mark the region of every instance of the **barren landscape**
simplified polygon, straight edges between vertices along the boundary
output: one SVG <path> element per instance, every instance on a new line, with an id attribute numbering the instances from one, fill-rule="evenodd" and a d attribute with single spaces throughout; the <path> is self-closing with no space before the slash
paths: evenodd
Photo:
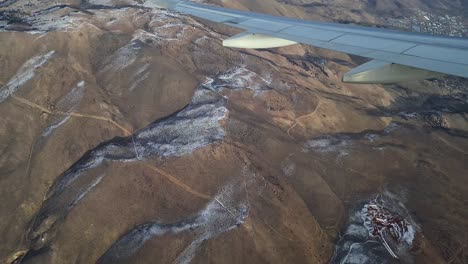
<path id="1" fill-rule="evenodd" d="M 0 263 L 393 263 L 468 263 L 468 80 L 454 77 L 389 85 L 362 85 L 341 83 L 341 76 L 365 59 L 299 44 L 277 49 L 243 50 L 222 47 L 221 40 L 240 32 L 234 29 L 158 8 L 149 0 L 74 0 L 52 1 L 2 0 L 0 6 Z M 467 3 L 460 0 L 320 0 L 215 0 L 208 3 L 233 8 L 306 19 L 338 22 L 465 37 L 468 33 Z"/>

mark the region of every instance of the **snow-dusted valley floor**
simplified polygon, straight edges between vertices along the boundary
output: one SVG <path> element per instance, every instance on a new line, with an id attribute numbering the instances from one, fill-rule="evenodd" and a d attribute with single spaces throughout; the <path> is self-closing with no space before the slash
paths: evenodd
<path id="1" fill-rule="evenodd" d="M 237 50 L 222 47 L 220 41 L 238 31 L 153 7 L 152 1 L 40 1 L 0 0 L 0 246 L 0 263 L 353 263 L 465 263 L 468 256 L 467 172 L 468 138 L 468 84 L 466 80 L 452 78 L 387 86 L 342 84 L 339 76 L 361 61 L 357 58 L 298 45 L 272 50 Z M 449 17 L 428 13 L 426 1 L 396 1 L 404 6 L 411 2 L 410 13 L 399 14 L 389 1 L 374 2 L 376 13 L 370 12 L 373 1 L 331 1 L 327 4 L 273 1 L 222 1 L 225 6 L 307 18 L 333 18 L 337 20 L 408 27 L 412 18 L 422 20 L 421 31 L 428 31 L 448 19 L 458 26 L 450 27 L 451 34 L 463 34 L 464 18 L 454 11 Z M 456 4 L 440 0 L 442 6 L 453 9 Z M 393 10 L 403 19 L 391 20 Z M 343 2 L 352 7 L 343 9 Z"/>

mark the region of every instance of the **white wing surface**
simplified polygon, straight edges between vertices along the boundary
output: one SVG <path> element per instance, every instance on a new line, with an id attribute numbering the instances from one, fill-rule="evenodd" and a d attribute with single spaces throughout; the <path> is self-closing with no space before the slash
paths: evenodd
<path id="1" fill-rule="evenodd" d="M 224 46 L 240 48 L 271 48 L 300 43 L 369 58 L 373 60 L 354 69 L 343 76 L 343 81 L 358 83 L 389 83 L 430 78 L 443 74 L 453 75 L 468 78 L 468 38 L 446 37 L 350 25 L 309 21 L 242 11 L 184 1 L 171 0 L 167 1 L 151 0 L 159 6 L 183 13 L 245 30 L 245 32 L 223 41 Z"/>

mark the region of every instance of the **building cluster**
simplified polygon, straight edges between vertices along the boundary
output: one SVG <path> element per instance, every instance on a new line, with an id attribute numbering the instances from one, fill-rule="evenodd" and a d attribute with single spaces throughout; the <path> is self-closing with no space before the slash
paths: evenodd
<path id="1" fill-rule="evenodd" d="M 464 21 L 463 17 L 459 16 L 443 15 L 443 16 L 434 14 L 420 10 L 416 10 L 412 17 L 396 18 L 389 18 L 385 21 L 389 24 L 389 26 L 410 31 L 417 32 L 428 33 L 436 35 L 442 35 L 462 37 L 468 37 L 468 22 Z"/>

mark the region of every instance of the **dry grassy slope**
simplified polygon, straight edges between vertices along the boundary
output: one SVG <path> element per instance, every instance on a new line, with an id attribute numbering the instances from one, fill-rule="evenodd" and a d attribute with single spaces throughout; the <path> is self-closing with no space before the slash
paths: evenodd
<path id="1" fill-rule="evenodd" d="M 0 147 L 0 192 L 2 196 L 0 230 L 3 240 L 0 244 L 0 260 L 27 247 L 28 241 L 22 240 L 29 223 L 41 206 L 43 198 L 53 182 L 87 151 L 112 138 L 142 129 L 152 122 L 176 111 L 190 102 L 195 88 L 209 77 L 232 73 L 232 69 L 241 66 L 256 74 L 239 83 L 249 72 L 234 76 L 226 85 L 227 89 L 220 91 L 227 98 L 228 118 L 223 121 L 227 140 L 195 151 L 189 155 L 164 159 L 156 157 L 138 162 L 107 162 L 83 174 L 83 181 L 106 174 L 102 181 L 77 204 L 50 232 L 51 251 L 27 259 L 26 263 L 93 263 L 122 235 L 136 225 L 153 220 L 168 224 L 189 217 L 206 207 L 208 201 L 197 196 L 145 166 L 152 163 L 200 193 L 214 196 L 227 186 L 233 187 L 232 202 L 248 203 L 248 217 L 240 227 L 208 240 L 194 256 L 193 262 L 260 263 L 324 263 L 331 257 L 334 240 L 346 221 L 348 208 L 384 189 L 406 193 L 402 198 L 413 215 L 418 219 L 427 238 L 425 251 L 416 258 L 419 264 L 441 257 L 461 264 L 466 254 L 462 246 L 466 238 L 466 180 L 462 176 L 466 168 L 466 122 L 462 88 L 440 89 L 440 84 L 430 82 L 412 83 L 405 86 L 348 85 L 340 82 L 340 77 L 354 62 L 349 56 L 298 45 L 281 49 L 260 51 L 224 49 L 219 41 L 234 31 L 211 23 L 208 28 L 188 17 L 162 17 L 149 11 L 130 8 L 122 10 L 93 10 L 94 15 L 79 13 L 73 16 L 80 19 L 74 26 L 42 35 L 0 32 L 0 83 L 4 86 L 28 59 L 51 50 L 56 52 L 14 95 L 38 105 L 32 105 L 11 97 L 0 103 Z M 150 239 L 127 263 L 146 262 L 156 259 L 171 263 L 196 237 L 196 231 Z M 445 101 L 450 105 L 460 104 L 456 111 L 444 113 L 458 122 L 455 130 L 434 130 L 423 126 L 425 118 L 405 120 L 398 116 L 398 112 L 440 108 Z M 73 111 L 87 116 L 72 116 L 45 139 L 41 137 L 47 129 L 62 119 L 60 102 L 84 80 L 83 96 Z M 294 16 L 308 16 L 301 9 L 278 3 L 244 1 L 236 3 L 236 7 Z M 344 134 L 346 139 L 330 146 L 310 148 L 307 141 L 323 134 L 339 137 Z M 394 134 L 383 132 L 391 120 L 406 122 Z M 383 133 L 377 141 L 367 140 L 367 130 Z M 317 67 L 317 57 L 327 57 L 325 67 Z M 453 214 L 446 214 L 446 207 L 452 208 Z M 269 90 L 250 90 L 256 87 Z"/>
<path id="2" fill-rule="evenodd" d="M 111 68 L 108 73 L 105 68 L 133 36 L 140 34 L 135 30 L 150 26 L 146 23 L 116 26 L 119 21 L 112 23 L 110 31 L 123 28 L 123 32 L 109 32 L 100 20 L 113 21 L 113 12 L 103 12 L 97 19 L 67 32 L 52 32 L 42 36 L 20 33 L 3 33 L 2 41 L 24 45 L 3 45 L 2 63 L 17 62 L 14 66 L 4 67 L 12 71 L 1 80 L 6 84 L 28 57 L 54 50 L 55 54 L 46 64 L 34 73 L 34 78 L 15 93 L 16 98 L 23 98 L 31 104 L 10 97 L 2 105 L 4 115 L 2 137 L 5 147 L 2 151 L 7 154 L 0 165 L 5 171 L 2 176 L 2 193 L 9 193 L 2 204 L 2 233 L 6 243 L 2 243 L 2 259 L 13 251 L 22 249 L 27 242 L 21 242 L 21 234 L 38 208 L 47 189 L 51 182 L 90 148 L 115 136 L 122 136 L 126 132 L 109 122 L 90 118 L 72 117 L 45 141 L 40 135 L 55 121 L 58 101 L 82 80 L 85 84 L 85 95 L 74 112 L 95 116 L 108 117 L 130 131 L 137 130 L 152 121 L 173 112 L 187 104 L 197 83 L 194 79 L 204 77 L 200 73 L 214 75 L 221 68 L 236 66 L 232 61 L 226 65 L 220 64 L 213 70 L 203 68 L 206 58 L 194 56 L 181 56 L 181 52 L 191 47 L 196 35 L 207 35 L 196 28 L 189 29 L 185 41 L 179 41 L 176 46 L 143 41 L 133 64 L 127 71 L 117 71 Z M 75 258 L 80 246 L 88 256 L 80 256 L 79 262 L 88 263 L 96 258 L 123 232 L 136 224 L 155 217 L 151 211 L 135 208 L 127 210 L 124 202 L 138 199 L 143 207 L 152 206 L 141 201 L 152 200 L 141 196 L 140 192 L 129 187 L 129 197 L 122 195 L 112 198 L 118 191 L 100 192 L 104 197 L 100 201 L 118 206 L 108 213 L 101 208 L 91 214 L 96 229 L 89 230 L 89 223 L 82 223 L 91 210 L 85 204 L 82 215 L 78 211 L 69 217 L 72 231 L 59 232 L 66 238 L 62 244 L 60 234 L 54 246 L 54 253 L 48 261 L 59 263 Z M 282 204 L 272 196 L 268 200 L 269 206 L 257 205 L 260 216 L 263 208 L 272 208 L 272 204 L 279 203 L 280 207 L 270 213 L 289 215 L 287 207 L 303 213 L 305 222 L 287 224 L 287 219 L 275 223 L 267 224 L 254 219 L 252 225 L 264 225 L 256 228 L 256 233 L 261 234 L 268 240 L 270 236 L 276 237 L 272 226 L 288 224 L 288 234 L 303 240 L 302 233 L 313 233 L 320 229 L 314 223 L 314 217 L 309 215 L 301 201 L 293 196 Z M 156 214 L 166 221 L 178 218 L 173 203 L 183 205 L 187 197 L 180 191 L 162 196 L 163 201 L 172 200 L 166 206 L 167 214 Z M 132 76 L 126 74 L 148 64 L 152 74 L 132 93 L 128 92 Z M 317 258 L 326 258 L 330 253 L 330 243 L 327 251 L 313 250 L 298 242 L 298 250 L 308 254 L 317 254 Z M 208 180 L 205 172 L 198 177 L 204 177 L 199 190 L 207 189 L 206 193 L 217 193 L 209 190 L 221 184 L 216 180 Z M 301 257 L 287 251 L 274 257 L 269 253 L 272 247 L 258 257 L 273 261 L 277 258 Z M 129 10 L 119 18 L 123 24 L 135 17 L 140 18 L 146 14 Z M 226 58 L 228 52 L 215 43 L 212 61 L 222 61 L 215 57 Z M 226 155 L 220 154 L 222 177 L 228 177 L 226 165 L 229 161 Z M 133 174 L 142 175 L 138 170 L 124 168 L 117 171 L 124 172 L 124 179 Z M 126 186 L 125 181 L 119 180 L 110 167 L 105 173 L 113 175 L 119 186 Z M 269 243 L 288 245 L 283 237 Z M 196 204 L 190 203 L 183 215 L 190 215 L 191 210 Z M 204 157 L 195 162 L 183 162 L 180 164 L 194 164 L 211 159 Z M 317 240 L 304 243 L 324 243 L 328 240 Z M 204 52 L 209 48 L 198 46 L 194 48 Z M 105 220 L 102 227 L 97 226 L 101 217 Z M 251 232 L 246 232 L 243 239 L 249 240 Z M 216 170 L 210 166 L 208 174 L 215 174 Z M 7 190 L 16 185 L 14 194 Z M 115 219 L 116 225 L 111 224 L 108 219 Z M 97 235 L 97 230 L 103 231 L 104 236 Z M 48 111 L 38 109 L 38 105 L 45 107 Z M 100 246 L 94 244 L 103 241 L 107 243 Z M 175 164 L 170 171 L 182 166 Z M 82 233 L 91 235 L 81 238 Z M 95 206 L 104 203 L 89 203 Z M 135 211 L 144 213 L 141 217 Z M 293 189 L 285 192 L 293 194 Z M 116 199 L 122 202 L 111 203 Z M 105 227 L 114 229 L 113 233 Z M 84 230 L 79 223 L 85 224 Z M 118 214 L 118 210 L 127 212 Z M 63 226 L 67 230 L 68 222 Z M 312 225 L 305 225 L 311 221 Z M 107 235 L 108 239 L 101 239 Z"/>

